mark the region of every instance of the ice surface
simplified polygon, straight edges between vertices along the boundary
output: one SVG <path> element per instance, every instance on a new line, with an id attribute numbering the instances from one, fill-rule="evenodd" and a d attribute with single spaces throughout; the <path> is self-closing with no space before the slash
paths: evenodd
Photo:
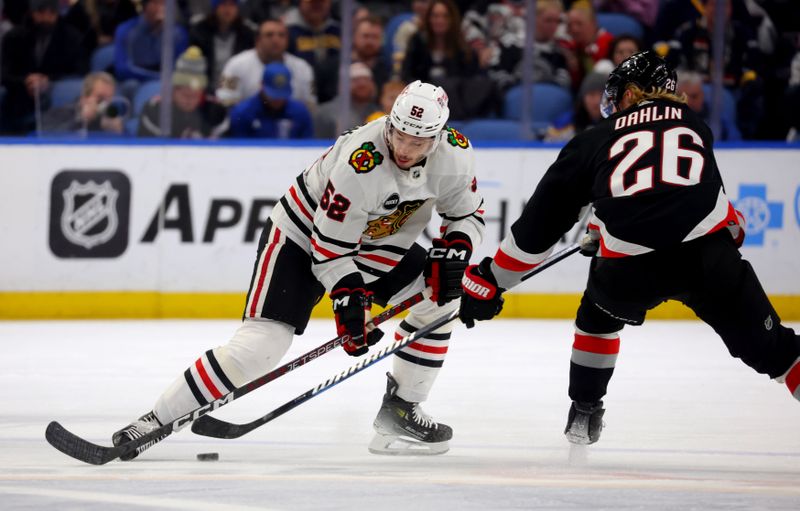
<path id="1" fill-rule="evenodd" d="M 566 392 L 572 332 L 571 321 L 497 321 L 455 331 L 448 358 L 425 410 L 455 429 L 449 454 L 420 458 L 377 456 L 366 451 L 390 362 L 385 360 L 244 437 L 225 441 L 195 436 L 186 428 L 127 464 L 117 461 L 98 467 L 82 464 L 51 448 L 44 439 L 44 428 L 53 418 L 83 437 L 109 446 L 111 433 L 150 408 L 160 392 L 206 349 L 224 343 L 236 328 L 236 321 L 184 321 L 0 322 L 0 340 L 4 349 L 0 369 L 0 510 L 101 510 L 177 509 L 182 510 L 488 510 L 527 509 L 558 510 L 747 509 L 800 510 L 800 405 L 785 389 L 732 358 L 710 328 L 698 322 L 654 322 L 624 331 L 617 369 L 606 399 L 606 428 L 599 444 L 572 450 L 562 434 L 569 404 Z M 216 412 L 223 418 L 245 422 L 263 414 L 356 362 L 337 350 L 277 380 Z M 331 321 L 313 321 L 305 335 L 296 339 L 289 356 L 301 354 L 334 336 Z M 198 462 L 194 456 L 202 452 L 220 452 L 219 462 Z"/>

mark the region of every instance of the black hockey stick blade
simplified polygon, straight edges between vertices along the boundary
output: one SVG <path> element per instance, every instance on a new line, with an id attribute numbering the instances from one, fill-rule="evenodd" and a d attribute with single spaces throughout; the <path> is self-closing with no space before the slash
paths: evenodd
<path id="1" fill-rule="evenodd" d="M 459 317 L 456 310 L 435 320 L 407 336 L 397 340 L 381 349 L 367 356 L 356 364 L 342 372 L 332 377 L 263 416 L 245 424 L 236 424 L 223 421 L 207 415 L 200 418 L 192 424 L 192 431 L 197 434 L 216 438 L 231 439 L 240 437 L 267 423 L 365 369 L 411 343 Z"/>
<path id="2" fill-rule="evenodd" d="M 233 391 L 170 422 L 145 435 L 120 446 L 110 447 L 95 444 L 75 435 L 56 421 L 52 421 L 46 429 L 45 438 L 54 448 L 75 459 L 94 465 L 103 465 L 119 457 L 132 452 L 139 447 L 153 440 L 165 437 L 183 428 L 187 424 L 224 405 L 249 393 L 254 390 L 340 346 L 346 340 L 344 336 L 339 336 Z M 430 289 L 426 289 L 410 297 L 376 316 L 372 320 L 372 324 L 376 326 L 390 319 L 430 296 Z"/>
<path id="3" fill-rule="evenodd" d="M 68 430 L 56 421 L 51 421 L 47 427 L 45 435 L 46 439 L 54 448 L 71 457 L 89 464 L 98 465 L 103 465 L 119 457 L 132 452 L 139 446 L 140 442 L 132 442 L 116 447 L 108 447 L 95 444 L 79 437 Z M 170 423 L 138 439 L 142 443 L 147 442 L 157 437 L 168 435 L 172 432 L 173 424 Z"/>

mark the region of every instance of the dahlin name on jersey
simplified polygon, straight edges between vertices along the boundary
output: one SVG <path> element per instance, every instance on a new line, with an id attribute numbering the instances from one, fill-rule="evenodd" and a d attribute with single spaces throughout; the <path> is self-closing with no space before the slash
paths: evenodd
<path id="1" fill-rule="evenodd" d="M 615 130 L 632 126 L 637 124 L 663 120 L 678 120 L 682 119 L 682 110 L 677 107 L 662 105 L 652 105 L 654 106 L 645 107 L 618 118 L 615 123 Z"/>

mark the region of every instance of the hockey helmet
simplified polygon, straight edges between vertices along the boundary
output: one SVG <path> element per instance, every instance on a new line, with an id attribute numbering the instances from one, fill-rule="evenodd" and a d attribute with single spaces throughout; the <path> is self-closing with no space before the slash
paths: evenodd
<path id="1" fill-rule="evenodd" d="M 449 117 L 448 97 L 443 88 L 416 80 L 405 87 L 394 102 L 389 118 L 392 126 L 396 129 L 407 134 L 420 137 L 433 137 L 439 134 L 446 124 Z"/>
<path id="2" fill-rule="evenodd" d="M 645 50 L 631 56 L 618 65 L 610 74 L 605 84 L 603 97 L 600 104 L 601 113 L 604 118 L 609 116 L 619 109 L 619 104 L 628 84 L 634 84 L 643 90 L 654 88 L 660 88 L 672 93 L 676 92 L 677 78 L 675 71 L 668 65 L 666 61 L 651 50 Z"/>

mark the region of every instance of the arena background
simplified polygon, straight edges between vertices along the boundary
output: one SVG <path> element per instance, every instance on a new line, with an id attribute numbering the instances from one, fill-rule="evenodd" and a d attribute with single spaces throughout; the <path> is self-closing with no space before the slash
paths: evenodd
<path id="1" fill-rule="evenodd" d="M 0 252 L 0 319 L 91 318 L 228 318 L 240 315 L 251 273 L 259 231 L 275 203 L 301 170 L 315 159 L 329 142 L 173 142 L 136 140 L 93 142 L 23 139 L 6 139 L 0 158 L 0 209 L 2 245 Z M 780 315 L 787 320 L 800 319 L 800 148 L 782 143 L 719 143 L 715 152 L 731 199 L 747 218 L 747 238 L 741 252 L 751 261 Z M 476 150 L 478 186 L 486 201 L 487 233 L 473 260 L 492 254 L 554 157 L 561 146 L 541 143 L 474 143 Z M 503 317 L 572 318 L 585 282 L 588 259 L 576 256 L 528 281 L 509 294 Z M 692 312 L 678 303 L 668 302 L 651 313 L 652 318 L 693 318 Z M 327 298 L 315 308 L 314 317 L 331 317 Z M 581 231 L 580 223 L 561 243 L 571 243 Z M 434 219 L 429 230 L 432 234 L 439 219 Z"/>

